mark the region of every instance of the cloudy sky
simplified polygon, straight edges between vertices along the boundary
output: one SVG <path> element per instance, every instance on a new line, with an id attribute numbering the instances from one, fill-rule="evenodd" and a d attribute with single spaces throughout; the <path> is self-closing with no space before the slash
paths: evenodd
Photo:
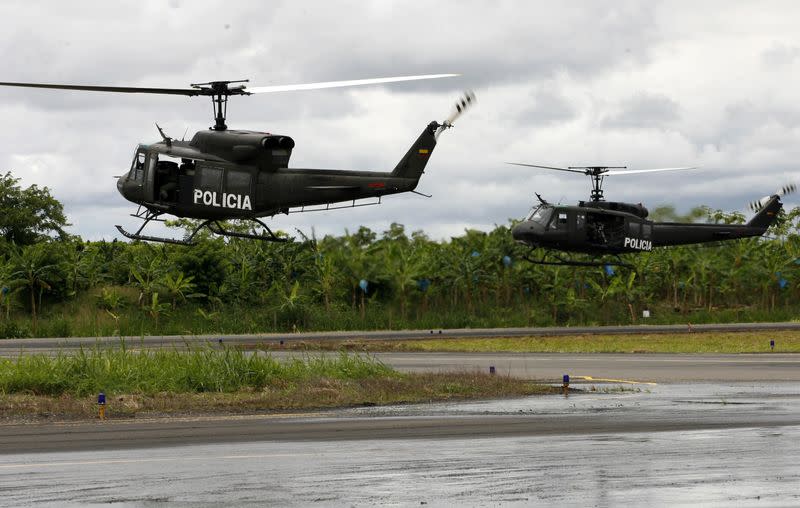
<path id="1" fill-rule="evenodd" d="M 460 78 L 356 89 L 297 92 L 232 98 L 228 114 L 229 127 L 290 134 L 297 143 L 290 166 L 390 171 L 428 121 L 445 119 L 462 89 L 474 89 L 479 103 L 442 136 L 418 190 L 434 195 L 431 199 L 409 194 L 386 197 L 382 206 L 274 218 L 277 229 L 339 234 L 363 224 L 382 232 L 394 221 L 441 239 L 470 228 L 486 229 L 526 213 L 535 191 L 552 201 L 571 202 L 588 197 L 589 178 L 504 165 L 504 160 L 549 165 L 626 165 L 631 168 L 699 166 L 694 172 L 621 177 L 606 182 L 606 198 L 654 205 L 670 203 L 682 210 L 702 204 L 727 210 L 743 210 L 746 202 L 770 193 L 785 182 L 800 180 L 800 2 L 675 1 L 496 2 L 319 1 L 198 1 L 32 2 L 11 0 L 0 3 L 0 80 L 181 88 L 198 81 L 250 78 L 253 86 L 434 73 L 462 73 Z M 213 122 L 208 98 L 107 94 L 0 88 L 0 171 L 11 171 L 26 184 L 46 185 L 65 206 L 74 232 L 92 239 L 117 237 L 114 223 L 134 228 L 133 207 L 118 194 L 112 176 L 125 172 L 137 143 L 158 141 L 155 120 L 174 138 L 203 129 Z"/>

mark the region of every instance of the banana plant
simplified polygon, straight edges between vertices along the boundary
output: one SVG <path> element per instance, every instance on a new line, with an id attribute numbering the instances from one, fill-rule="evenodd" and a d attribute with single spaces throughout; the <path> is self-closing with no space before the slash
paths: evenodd
<path id="1" fill-rule="evenodd" d="M 19 249 L 12 250 L 12 262 L 15 268 L 13 277 L 22 281 L 30 296 L 30 301 L 33 329 L 35 333 L 37 329 L 38 322 L 37 307 L 37 294 L 38 296 L 39 307 L 41 307 L 41 299 L 43 292 L 52 289 L 51 278 L 59 265 L 50 260 L 50 254 L 47 249 L 47 243 L 41 243 L 26 246 Z"/>
<path id="2" fill-rule="evenodd" d="M 171 299 L 171 304 L 172 310 L 175 310 L 178 301 L 184 302 L 188 298 L 200 296 L 199 294 L 191 293 L 195 287 L 192 276 L 186 277 L 180 272 L 173 277 L 170 273 L 165 274 L 159 282 L 161 286 L 165 289 Z"/>

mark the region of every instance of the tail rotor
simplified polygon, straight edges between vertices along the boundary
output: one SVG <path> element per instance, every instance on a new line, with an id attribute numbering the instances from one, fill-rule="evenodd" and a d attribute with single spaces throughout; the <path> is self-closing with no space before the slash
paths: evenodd
<path id="1" fill-rule="evenodd" d="M 749 204 L 749 208 L 754 212 L 758 212 L 762 210 L 768 203 L 772 198 L 776 196 L 780 198 L 784 196 L 796 192 L 797 187 L 794 183 L 790 183 L 783 186 L 775 192 L 775 194 L 768 196 L 766 196 L 758 200 L 754 201 Z"/>
<path id="2" fill-rule="evenodd" d="M 461 98 L 456 102 L 453 110 L 446 120 L 441 124 L 436 133 L 436 138 L 444 130 L 452 127 L 454 121 L 458 118 L 477 101 L 475 95 L 471 90 L 467 90 Z"/>

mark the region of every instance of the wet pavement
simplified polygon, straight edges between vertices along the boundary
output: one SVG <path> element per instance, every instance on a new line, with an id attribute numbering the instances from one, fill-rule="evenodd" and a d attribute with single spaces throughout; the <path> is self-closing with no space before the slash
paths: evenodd
<path id="1" fill-rule="evenodd" d="M 85 451 L 0 454 L 0 506 L 63 506 L 68 505 L 156 506 L 166 502 L 179 506 L 253 505 L 318 506 L 380 505 L 385 506 L 519 506 L 542 505 L 603 506 L 627 505 L 782 506 L 800 505 L 800 387 L 795 383 L 712 384 L 626 385 L 630 391 L 616 392 L 617 385 L 595 385 L 599 391 L 560 397 L 532 397 L 513 400 L 350 409 L 279 420 L 255 417 L 246 423 L 267 429 L 246 441 L 226 440 L 224 432 L 187 446 L 152 445 Z M 303 433 L 303 429 L 331 425 L 325 433 Z M 198 423 L 184 425 L 183 435 L 192 437 Z M 1 437 L 19 429 L 0 427 Z M 292 433 L 280 433 L 283 427 L 299 429 Z"/>

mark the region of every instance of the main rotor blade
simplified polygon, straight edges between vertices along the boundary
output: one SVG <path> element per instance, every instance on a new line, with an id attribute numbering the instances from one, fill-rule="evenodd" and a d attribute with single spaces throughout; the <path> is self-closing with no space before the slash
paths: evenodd
<path id="1" fill-rule="evenodd" d="M 586 174 L 586 171 L 582 170 L 564 168 L 536 165 L 521 163 L 510 162 L 506 162 L 506 164 L 528 167 L 544 169 L 556 170 L 561 171 L 570 172 L 582 174 Z"/>
<path id="2" fill-rule="evenodd" d="M 0 82 L 0 86 L 53 89 L 105 92 L 124 93 L 137 93 L 178 95 L 193 96 L 200 95 L 200 90 L 196 89 L 151 88 L 139 87 L 126 87 L 104 86 L 82 85 L 58 84 L 28 83 L 10 82 Z"/>
<path id="3" fill-rule="evenodd" d="M 460 74 L 436 74 L 432 75 L 423 75 L 380 78 L 325 82 L 301 84 L 252 87 L 245 87 L 244 92 L 252 94 L 293 91 L 322 89 L 355 86 L 371 85 L 385 83 L 434 79 L 460 76 Z"/>
<path id="4" fill-rule="evenodd" d="M 622 175 L 655 172 L 670 171 L 687 170 L 696 169 L 696 167 L 674 167 L 672 168 L 661 168 L 645 169 L 629 170 L 609 171 L 604 173 L 604 175 Z"/>

